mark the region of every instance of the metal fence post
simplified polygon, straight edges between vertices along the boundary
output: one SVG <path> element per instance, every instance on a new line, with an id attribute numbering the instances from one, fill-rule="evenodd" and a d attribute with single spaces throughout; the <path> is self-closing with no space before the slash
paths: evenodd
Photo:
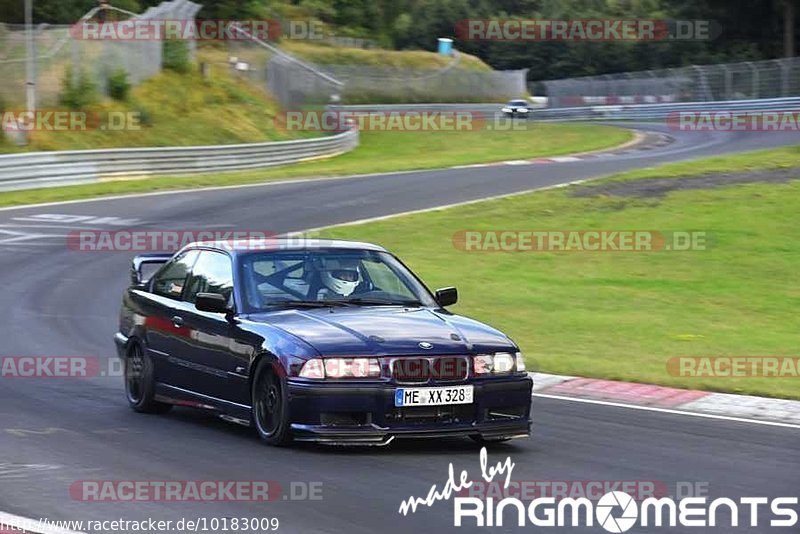
<path id="1" fill-rule="evenodd" d="M 782 59 L 777 61 L 779 62 L 781 73 L 781 95 L 785 97 L 789 94 L 789 70 L 788 60 Z"/>
<path id="2" fill-rule="evenodd" d="M 752 93 L 751 98 L 758 98 L 760 93 L 759 82 L 759 71 L 755 66 L 753 62 L 746 62 L 745 65 L 750 69 L 751 73 L 751 89 Z"/>

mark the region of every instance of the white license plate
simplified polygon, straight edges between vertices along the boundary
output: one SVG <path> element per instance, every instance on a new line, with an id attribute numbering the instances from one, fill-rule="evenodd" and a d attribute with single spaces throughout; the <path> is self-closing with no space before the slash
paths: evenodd
<path id="1" fill-rule="evenodd" d="M 441 387 L 423 388 L 398 388 L 395 392 L 395 407 L 414 406 L 429 406 L 438 405 L 469 404 L 473 403 L 473 397 L 474 389 L 472 385 L 466 386 Z"/>

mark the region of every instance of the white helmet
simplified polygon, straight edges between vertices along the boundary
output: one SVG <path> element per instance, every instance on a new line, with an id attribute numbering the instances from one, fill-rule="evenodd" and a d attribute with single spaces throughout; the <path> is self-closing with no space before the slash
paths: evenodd
<path id="1" fill-rule="evenodd" d="M 357 260 L 326 260 L 321 275 L 322 283 L 330 290 L 339 295 L 346 297 L 353 293 L 361 281 L 361 277 Z"/>

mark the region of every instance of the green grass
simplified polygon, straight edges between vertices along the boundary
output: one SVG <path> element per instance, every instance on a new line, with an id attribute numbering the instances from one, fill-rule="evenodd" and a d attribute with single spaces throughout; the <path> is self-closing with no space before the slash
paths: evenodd
<path id="1" fill-rule="evenodd" d="M 800 180 L 783 184 L 752 184 L 709 190 L 673 192 L 663 199 L 578 198 L 570 196 L 568 190 L 551 190 L 360 225 L 340 227 L 324 231 L 324 235 L 379 243 L 396 252 L 433 287 L 458 285 L 462 301 L 451 310 L 488 322 L 506 332 L 521 345 L 531 368 L 544 372 L 642 382 L 690 388 L 800 399 L 798 378 L 680 378 L 667 373 L 666 362 L 674 356 L 797 356 L 800 352 L 800 275 L 800 248 L 797 244 L 797 224 L 800 211 Z M 713 245 L 706 251 L 629 253 L 462 252 L 452 245 L 453 234 L 463 229 L 478 230 L 702 230 L 710 233 Z M 768 167 L 799 149 L 791 148 L 737 156 L 734 168 L 728 159 L 665 166 L 652 175 Z M 800 165 L 797 159 L 785 159 L 786 164 Z"/>
<path id="2" fill-rule="evenodd" d="M 662 178 L 692 176 L 708 172 L 725 173 L 745 172 L 762 169 L 767 170 L 771 169 L 790 168 L 800 166 L 800 145 L 720 156 L 698 160 L 693 160 L 639 169 L 618 174 L 602 181 L 622 181 L 646 178 Z"/>
<path id="3" fill-rule="evenodd" d="M 632 134 L 627 130 L 595 125 L 570 125 L 538 124 L 533 129 L 522 131 L 402 132 L 363 131 L 361 135 L 361 145 L 354 151 L 337 157 L 256 171 L 201 175 L 185 177 L 163 177 L 24 191 L 0 193 L 0 206 L 71 200 L 98 196 L 164 190 L 265 182 L 291 178 L 344 175 L 435 168 L 508 159 L 530 158 L 580 152 L 616 146 L 629 140 Z"/>
<path id="4" fill-rule="evenodd" d="M 334 46 L 316 43 L 285 40 L 280 46 L 289 52 L 310 62 L 322 65 L 330 64 L 337 65 L 352 65 L 429 70 L 437 70 L 448 66 L 452 61 L 451 57 L 428 51 L 399 51 L 383 49 L 365 49 Z M 460 61 L 457 68 L 464 70 L 490 72 L 491 67 L 475 56 L 462 53 Z"/>
<path id="5" fill-rule="evenodd" d="M 92 112 L 139 112 L 147 121 L 139 130 L 112 131 L 108 130 L 34 132 L 30 144 L 23 148 L 16 147 L 11 141 L 0 136 L 0 152 L 85 149 L 119 147 L 164 146 L 179 146 L 229 144 L 288 139 L 314 135 L 306 132 L 294 132 L 274 128 L 274 119 L 279 110 L 277 105 L 267 94 L 248 82 L 231 77 L 226 66 L 214 65 L 210 79 L 204 79 L 196 70 L 184 75 L 166 71 L 154 77 L 133 89 L 129 102 L 105 101 L 85 110 Z"/>

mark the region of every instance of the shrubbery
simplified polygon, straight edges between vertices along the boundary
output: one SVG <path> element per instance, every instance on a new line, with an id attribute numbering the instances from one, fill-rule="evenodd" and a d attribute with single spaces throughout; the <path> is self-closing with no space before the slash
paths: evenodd
<path id="1" fill-rule="evenodd" d="M 109 77 L 107 81 L 107 87 L 109 96 L 114 99 L 120 101 L 127 101 L 130 94 L 131 85 L 128 79 L 128 75 L 125 70 L 120 68 L 114 71 Z"/>
<path id="2" fill-rule="evenodd" d="M 191 68 L 189 49 L 186 41 L 176 40 L 165 40 L 163 43 L 163 68 L 167 70 L 172 70 L 176 72 L 184 74 L 189 72 Z"/>
<path id="3" fill-rule="evenodd" d="M 82 70 L 76 75 L 71 67 L 67 67 L 62 82 L 62 90 L 60 96 L 60 103 L 72 109 L 82 109 L 99 101 L 98 89 L 97 85 L 86 71 Z"/>

